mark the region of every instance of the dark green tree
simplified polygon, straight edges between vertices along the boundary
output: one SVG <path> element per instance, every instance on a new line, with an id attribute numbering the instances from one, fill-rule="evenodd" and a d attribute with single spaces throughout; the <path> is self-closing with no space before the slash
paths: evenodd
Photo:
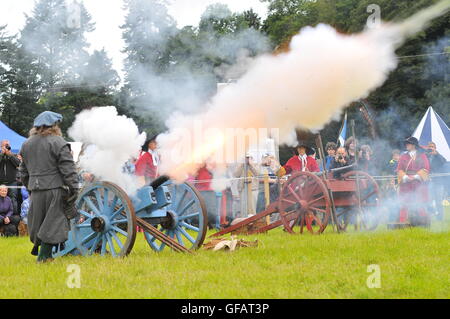
<path id="1" fill-rule="evenodd" d="M 117 101 L 117 87 L 120 81 L 118 74 L 112 67 L 112 63 L 104 50 L 94 52 L 89 58 L 84 70 L 80 74 L 79 85 L 64 88 L 64 90 L 56 89 L 42 95 L 38 102 L 44 109 L 48 109 L 62 114 L 65 118 L 61 127 L 64 133 L 70 127 L 76 115 L 83 110 L 96 106 L 104 106 L 115 105 Z"/>
<path id="2" fill-rule="evenodd" d="M 79 82 L 80 78 L 80 73 L 85 67 L 89 57 L 87 50 L 89 46 L 85 37 L 86 33 L 94 30 L 94 25 L 91 21 L 91 17 L 82 3 L 74 2 L 70 7 L 65 0 L 40 0 L 36 3 L 31 16 L 27 16 L 25 26 L 21 32 L 19 41 L 21 45 L 30 55 L 36 62 L 39 68 L 42 83 L 45 88 L 53 88 L 57 86 L 63 86 L 72 85 Z"/>
<path id="3" fill-rule="evenodd" d="M 269 44 L 266 38 L 261 31 L 261 18 L 252 10 L 248 10 L 241 13 L 232 13 L 228 6 L 223 4 L 214 4 L 207 7 L 201 17 L 198 33 L 198 41 L 201 46 L 201 51 L 197 53 L 204 58 L 205 63 L 215 70 L 220 69 L 216 73 L 216 82 L 225 82 L 229 80 L 226 74 L 222 69 L 236 64 L 242 56 L 253 57 L 269 50 Z"/>
<path id="4" fill-rule="evenodd" d="M 169 38 L 176 33 L 176 24 L 174 19 L 168 14 L 167 9 L 163 1 L 156 0 L 125 0 L 127 11 L 125 24 L 121 26 L 125 43 L 124 51 L 127 55 L 125 62 L 126 78 L 125 78 L 127 85 L 131 82 L 140 82 L 144 73 L 155 73 L 160 74 L 164 72 L 168 65 L 168 57 L 166 49 L 167 43 Z M 134 84 L 133 87 L 138 88 L 139 86 Z"/>
<path id="5" fill-rule="evenodd" d="M 15 44 L 13 42 L 13 37 L 8 35 L 5 30 L 7 26 L 0 26 L 0 97 L 4 95 L 8 88 L 9 84 L 9 77 L 11 73 L 10 68 L 10 62 L 14 48 Z"/>
<path id="6" fill-rule="evenodd" d="M 34 62 L 27 53 L 17 42 L 15 37 L 6 36 L 4 32 L 0 32 L 0 110 L 1 112 L 0 119 L 4 122 L 11 128 L 23 136 L 27 136 L 35 115 L 42 110 L 36 103 L 39 97 L 41 84 L 37 68 Z"/>
<path id="7" fill-rule="evenodd" d="M 317 3 L 306 0 L 260 0 L 268 3 L 268 16 L 264 22 L 263 29 L 268 35 L 275 47 L 285 43 L 303 27 L 309 25 L 314 25 L 318 23 Z"/>
<path id="8" fill-rule="evenodd" d="M 445 120 L 449 122 L 448 111 L 449 94 L 448 77 L 449 63 L 448 54 L 442 54 L 449 46 L 449 32 L 448 24 L 450 13 L 432 21 L 427 28 L 406 41 L 396 52 L 399 57 L 398 67 L 391 73 L 384 85 L 371 93 L 367 100 L 379 134 L 382 139 L 395 145 L 400 140 L 412 133 L 428 106 L 433 105 Z M 326 23 L 331 25 L 341 32 L 348 33 L 362 32 L 365 28 L 368 18 L 371 13 L 367 12 L 368 5 L 375 3 L 371 0 L 319 0 L 315 1 L 295 0 L 261 0 L 269 3 L 269 11 L 268 16 L 264 23 L 264 28 L 274 45 L 286 44 L 303 26 L 321 23 Z M 419 11 L 439 1 L 437 0 L 419 0 L 415 1 L 401 0 L 395 1 L 382 0 L 375 2 L 379 5 L 382 20 L 387 21 L 399 22 Z M 357 134 L 363 139 L 369 138 L 369 128 L 359 112 L 360 104 L 354 103 L 348 107 L 349 119 L 355 119 Z M 326 140 L 336 141 L 341 122 L 331 122 L 322 132 Z"/>
<path id="9" fill-rule="evenodd" d="M 262 24 L 261 17 L 252 9 L 250 9 L 245 11 L 241 14 L 238 14 L 238 16 L 241 16 L 244 24 L 246 28 L 252 28 L 256 30 L 261 30 L 262 26 Z"/>
<path id="10" fill-rule="evenodd" d="M 124 64 L 125 76 L 125 84 L 119 97 L 123 107 L 130 109 L 130 113 L 143 115 L 150 127 L 155 127 L 156 132 L 163 130 L 163 121 L 157 110 L 162 107 L 162 113 L 167 105 L 167 96 L 160 88 L 159 84 L 164 81 L 163 77 L 169 67 L 170 56 L 167 50 L 168 41 L 176 32 L 176 22 L 168 13 L 165 1 L 153 0 L 125 0 L 127 12 L 125 24 L 121 26 L 123 32 L 122 36 L 125 42 L 125 47 L 123 51 L 126 55 Z"/>
<path id="11" fill-rule="evenodd" d="M 87 50 L 89 46 L 85 38 L 86 33 L 92 31 L 94 27 L 89 14 L 81 3 L 76 2 L 72 5 L 67 5 L 65 0 L 40 0 L 36 4 L 31 16 L 27 16 L 25 25 L 15 46 L 9 50 L 11 56 L 10 61 L 9 89 L 3 95 L 1 100 L 3 112 L 2 117 L 13 129 L 24 135 L 31 126 L 35 116 L 46 109 L 63 114 L 65 119 L 62 127 L 64 134 L 71 125 L 76 114 L 82 110 L 93 106 L 112 105 L 115 101 L 115 90 L 119 82 L 118 74 L 112 68 L 111 62 L 104 51 L 96 51 L 90 56 Z"/>
<path id="12" fill-rule="evenodd" d="M 217 34 L 226 34 L 235 32 L 237 26 L 233 14 L 227 5 L 218 3 L 208 6 L 203 13 L 200 20 L 199 27 L 200 32 L 207 32 Z"/>

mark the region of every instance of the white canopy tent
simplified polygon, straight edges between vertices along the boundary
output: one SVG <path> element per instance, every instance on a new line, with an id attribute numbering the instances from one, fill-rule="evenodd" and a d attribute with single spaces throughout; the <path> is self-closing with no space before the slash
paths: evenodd
<path id="1" fill-rule="evenodd" d="M 450 129 L 438 114 L 434 111 L 432 107 L 430 106 L 417 127 L 412 136 L 419 140 L 419 144 L 423 146 L 427 145 L 431 141 L 435 143 L 437 151 L 449 162 L 450 160 Z"/>

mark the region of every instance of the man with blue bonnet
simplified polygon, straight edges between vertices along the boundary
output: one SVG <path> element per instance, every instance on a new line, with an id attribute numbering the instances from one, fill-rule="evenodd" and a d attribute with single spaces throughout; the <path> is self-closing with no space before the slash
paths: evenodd
<path id="1" fill-rule="evenodd" d="M 69 220 L 75 217 L 74 200 L 78 193 L 78 178 L 69 143 L 64 140 L 59 125 L 63 118 L 61 114 L 45 111 L 35 118 L 33 127 L 30 131 L 29 138 L 23 143 L 20 153 L 23 159 L 19 169 L 23 184 L 30 194 L 30 204 L 28 216 L 28 230 L 34 246 L 32 254 L 38 256 L 37 261 L 41 262 L 52 261 L 52 249 L 68 240 L 68 232 L 70 228 Z M 67 204 L 71 204 L 72 209 L 68 209 Z"/>

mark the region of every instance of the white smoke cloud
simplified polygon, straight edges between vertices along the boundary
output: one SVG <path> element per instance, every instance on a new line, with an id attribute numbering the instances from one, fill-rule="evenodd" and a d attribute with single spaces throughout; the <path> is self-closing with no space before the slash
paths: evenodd
<path id="1" fill-rule="evenodd" d="M 166 174 L 179 181 L 196 172 L 200 165 L 198 158 L 214 158 L 217 152 L 222 152 L 224 146 L 234 142 L 219 133 L 211 134 L 213 128 L 222 132 L 228 128 L 279 128 L 280 143 L 292 143 L 292 130 L 299 128 L 315 131 L 320 129 L 331 120 L 337 119 L 343 108 L 353 101 L 365 97 L 372 91 L 383 84 L 389 74 L 397 65 L 395 50 L 408 36 L 422 29 L 429 20 L 448 10 L 449 0 L 420 12 L 401 24 L 385 25 L 354 35 L 340 34 L 331 27 L 323 24 L 302 29 L 299 34 L 292 39 L 289 52 L 277 56 L 265 55 L 256 59 L 246 74 L 234 85 L 229 86 L 220 91 L 213 99 L 207 111 L 196 115 L 175 114 L 167 122 L 168 132 L 159 136 L 162 159 L 161 172 Z M 192 143 L 190 151 L 184 154 L 183 163 L 179 165 L 179 158 L 173 157 L 173 150 L 196 136 L 196 123 L 201 123 L 203 130 L 202 140 Z M 238 158 L 244 156 L 246 150 L 236 150 Z M 180 131 L 185 132 L 180 139 Z"/>
<path id="2" fill-rule="evenodd" d="M 166 121 L 175 112 L 181 112 L 186 114 L 198 113 L 203 111 L 208 98 L 215 92 L 217 77 L 227 79 L 236 79 L 246 72 L 253 62 L 253 56 L 259 54 L 268 52 L 270 47 L 268 38 L 257 31 L 251 28 L 234 33 L 218 36 L 214 34 L 201 34 L 202 40 L 190 33 L 185 34 L 181 32 L 177 35 L 179 40 L 185 46 L 192 47 L 194 52 L 182 58 L 175 58 L 164 74 L 159 74 L 145 64 L 138 64 L 129 85 L 135 90 L 145 92 L 136 106 L 138 114 L 146 114 L 149 110 L 152 115 L 157 114 L 159 120 Z M 223 63 L 216 67 L 204 61 L 207 57 L 217 59 Z M 154 45 L 161 45 L 155 39 L 147 43 Z"/>
<path id="3" fill-rule="evenodd" d="M 69 136 L 75 140 L 81 142 L 95 146 L 89 156 L 84 156 L 80 157 L 80 164 L 82 168 L 94 174 L 99 179 L 115 183 L 121 187 L 129 194 L 133 194 L 137 189 L 137 184 L 134 176 L 128 175 L 122 172 L 122 168 L 125 162 L 132 157 L 137 157 L 141 146 L 144 144 L 146 136 L 145 133 L 140 134 L 137 126 L 132 119 L 122 115 L 118 115 L 116 108 L 112 106 L 105 107 L 95 107 L 89 110 L 86 110 L 78 114 L 72 126 L 68 132 Z"/>
<path id="4" fill-rule="evenodd" d="M 169 132 L 160 137 L 161 152 L 164 159 L 162 171 L 177 179 L 182 179 L 188 174 L 193 174 L 198 167 L 198 163 L 187 164 L 180 172 L 179 167 L 171 164 L 169 151 L 173 149 L 178 140 L 171 139 L 171 132 L 181 128 L 191 130 L 194 122 L 201 121 L 205 131 L 210 128 L 225 129 L 229 127 L 248 128 L 280 128 L 280 143 L 291 143 L 293 130 L 298 127 L 311 130 L 318 130 L 332 119 L 337 119 L 342 108 L 354 100 L 366 96 L 369 92 L 383 83 L 389 71 L 395 68 L 396 62 L 393 46 L 380 46 L 370 32 L 357 36 L 348 36 L 339 34 L 329 26 L 320 25 L 315 28 L 308 27 L 302 30 L 300 34 L 293 38 L 290 52 L 277 56 L 265 55 L 255 60 L 251 69 L 235 84 L 224 89 L 213 98 L 209 110 L 205 113 L 193 116 L 177 114 L 168 122 Z M 200 152 L 212 157 L 224 144 L 232 142 L 226 140 L 222 143 L 214 143 L 215 135 L 204 136 L 205 141 L 192 149 L 192 155 Z M 244 153 L 236 156 L 243 157 Z"/>

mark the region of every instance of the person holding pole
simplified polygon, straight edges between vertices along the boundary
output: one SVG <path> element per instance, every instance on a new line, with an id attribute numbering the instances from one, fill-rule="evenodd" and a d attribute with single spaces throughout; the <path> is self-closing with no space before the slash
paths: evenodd
<path id="1" fill-rule="evenodd" d="M 402 154 L 398 162 L 397 173 L 399 185 L 399 192 L 400 202 L 402 206 L 399 213 L 399 223 L 408 223 L 413 226 L 418 225 L 423 225 L 428 226 L 430 222 L 426 208 L 428 201 L 428 192 L 427 183 L 429 175 L 430 167 L 429 161 L 425 153 L 421 151 L 417 138 L 411 136 L 405 140 L 405 146 L 407 151 Z"/>
<path id="2" fill-rule="evenodd" d="M 245 163 L 240 164 L 236 169 L 234 173 L 234 177 L 238 179 L 238 183 L 237 187 L 240 195 L 240 204 L 241 208 L 239 217 L 247 217 L 249 214 L 254 215 L 256 212 L 256 206 L 258 195 L 259 186 L 258 179 L 258 169 L 255 163 L 251 154 L 247 152 L 245 159 Z"/>
<path id="3" fill-rule="evenodd" d="M 277 177 L 275 173 L 277 168 L 279 168 L 279 164 L 273 156 L 269 154 L 264 154 L 262 158 L 262 162 L 260 168 L 260 175 L 264 178 L 259 180 L 259 188 L 257 206 L 256 213 L 263 211 L 271 202 L 275 201 L 278 197 L 278 192 Z"/>

